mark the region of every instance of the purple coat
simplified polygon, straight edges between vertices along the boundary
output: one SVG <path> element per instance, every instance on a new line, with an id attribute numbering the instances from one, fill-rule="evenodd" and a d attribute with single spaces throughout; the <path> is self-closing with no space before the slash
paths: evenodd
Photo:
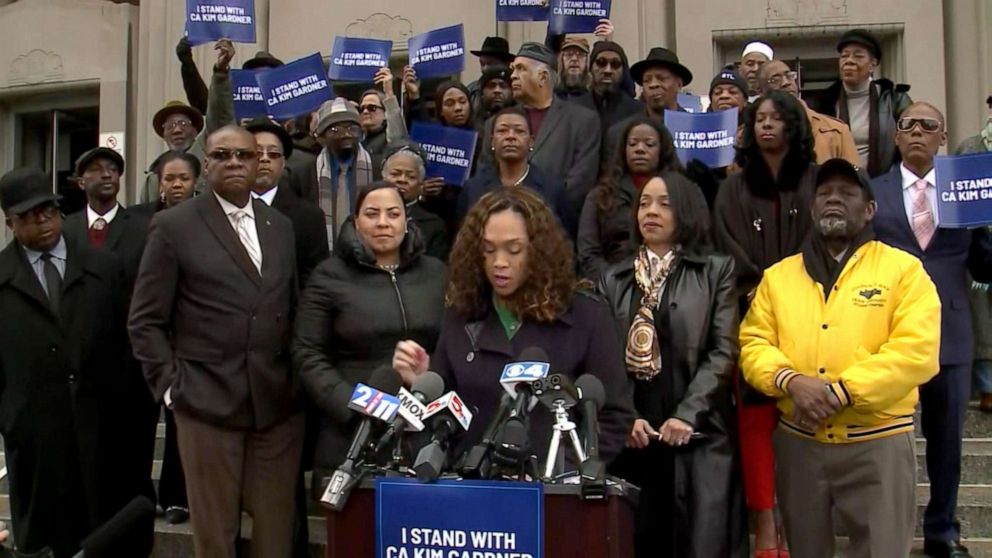
<path id="1" fill-rule="evenodd" d="M 499 405 L 503 388 L 498 383 L 505 363 L 514 362 L 523 349 L 533 346 L 542 349 L 549 355 L 552 374 L 562 374 L 574 380 L 585 373 L 593 373 L 603 382 L 607 400 L 599 414 L 600 432 L 600 456 L 608 463 L 622 450 L 635 418 L 632 399 L 632 384 L 625 370 L 623 351 L 609 307 L 599 299 L 587 294 L 578 294 L 567 311 L 550 324 L 524 321 L 512 340 L 508 339 L 496 313 L 491 308 L 482 320 L 470 321 L 448 310 L 442 323 L 439 341 L 431 360 L 432 369 L 443 377 L 447 390 L 455 390 L 467 404 L 479 408 L 468 433 L 457 442 L 456 453 L 475 444 Z M 553 420 L 550 412 L 540 404 L 530 414 L 530 447 L 543 462 L 551 436 Z"/>

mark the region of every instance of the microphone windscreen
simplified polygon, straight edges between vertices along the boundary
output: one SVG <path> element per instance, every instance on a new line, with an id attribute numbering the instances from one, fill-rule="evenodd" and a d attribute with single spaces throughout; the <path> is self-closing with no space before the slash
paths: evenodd
<path id="1" fill-rule="evenodd" d="M 86 555 L 100 556 L 114 544 L 132 531 L 142 521 L 153 518 L 155 513 L 155 506 L 146 496 L 138 496 L 119 511 L 108 521 L 82 541 L 81 546 Z"/>
<path id="2" fill-rule="evenodd" d="M 443 379 L 436 373 L 432 371 L 428 371 L 418 377 L 416 381 L 411 385 L 411 393 L 420 393 L 424 395 L 425 401 L 432 401 L 440 397 L 444 392 L 445 385 Z"/>
<path id="3" fill-rule="evenodd" d="M 518 358 L 518 361 L 523 362 L 538 362 L 549 363 L 550 361 L 549 357 L 546 351 L 541 348 L 531 346 L 522 350 Z"/>
<path id="4" fill-rule="evenodd" d="M 595 376 L 591 374 L 584 374 L 577 379 L 574 386 L 579 389 L 581 394 L 581 400 L 585 401 L 590 400 L 596 403 L 597 410 L 601 410 L 605 402 L 606 396 L 604 387 L 601 381 Z"/>

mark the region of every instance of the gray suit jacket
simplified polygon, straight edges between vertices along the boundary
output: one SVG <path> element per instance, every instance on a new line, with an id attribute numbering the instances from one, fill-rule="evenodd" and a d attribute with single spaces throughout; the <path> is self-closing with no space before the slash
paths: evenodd
<path id="1" fill-rule="evenodd" d="M 169 387 L 175 410 L 202 421 L 227 428 L 262 430 L 279 423 L 298 410 L 300 389 L 292 370 L 288 348 L 297 293 L 294 236 L 291 221 L 259 200 L 252 200 L 262 258 L 262 274 L 257 271 L 214 195 L 208 192 L 154 216 L 135 287 L 129 321 L 129 331 L 135 355 L 143 364 L 144 374 L 154 396 L 160 401 Z"/>
<path id="2" fill-rule="evenodd" d="M 592 189 L 598 179 L 601 134 L 599 114 L 580 105 L 554 98 L 537 135 L 530 161 L 551 177 L 562 177 L 564 181 L 564 190 L 562 202 L 562 215 L 565 227 L 574 238 L 577 229 L 579 215 L 587 193 Z M 491 117 L 487 122 L 482 151 L 491 167 L 495 165 L 492 161 L 491 140 L 493 122 Z"/>

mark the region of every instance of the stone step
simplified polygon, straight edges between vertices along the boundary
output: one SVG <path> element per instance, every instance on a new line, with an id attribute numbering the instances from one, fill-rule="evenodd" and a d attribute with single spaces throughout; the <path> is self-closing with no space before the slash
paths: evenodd
<path id="1" fill-rule="evenodd" d="M 962 454 L 962 473 L 961 484 L 992 484 L 992 438 L 963 439 Z M 918 438 L 917 443 L 918 478 L 921 483 L 930 481 L 926 469 L 925 453 L 926 441 Z"/>

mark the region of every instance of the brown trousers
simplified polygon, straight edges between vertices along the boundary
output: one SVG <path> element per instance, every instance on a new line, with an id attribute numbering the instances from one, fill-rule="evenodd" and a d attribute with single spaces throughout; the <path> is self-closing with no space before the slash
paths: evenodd
<path id="1" fill-rule="evenodd" d="M 796 558 L 830 558 L 834 556 L 835 535 L 832 511 L 836 512 L 851 542 L 846 556 L 850 558 L 905 558 L 911 551 L 916 521 L 916 464 L 913 433 L 903 433 L 876 440 L 843 444 L 825 444 L 786 432 L 780 427 L 774 434 L 777 468 L 777 491 L 791 553 Z"/>
<path id="2" fill-rule="evenodd" d="M 292 552 L 296 486 L 304 435 L 304 418 L 300 413 L 262 432 L 232 430 L 200 422 L 178 412 L 175 416 L 181 460 L 185 471 L 195 553 L 198 558 L 236 558 L 236 542 L 240 532 L 242 506 L 253 518 L 250 551 L 251 558 L 289 558 Z"/>

